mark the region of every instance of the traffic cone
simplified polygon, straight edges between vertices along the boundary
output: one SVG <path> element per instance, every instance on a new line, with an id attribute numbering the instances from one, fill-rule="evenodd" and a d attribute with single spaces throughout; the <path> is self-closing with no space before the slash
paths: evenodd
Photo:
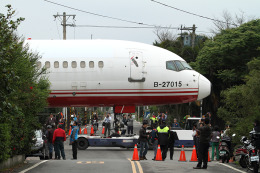
<path id="1" fill-rule="evenodd" d="M 80 127 L 79 132 L 79 134 L 82 134 L 82 131 Z"/>
<path id="2" fill-rule="evenodd" d="M 177 161 L 186 162 L 186 158 L 184 149 L 184 145 L 182 145 L 182 149 L 179 160 Z"/>
<path id="3" fill-rule="evenodd" d="M 105 127 L 103 126 L 102 133 L 103 135 L 105 131 Z"/>
<path id="4" fill-rule="evenodd" d="M 195 146 L 194 144 L 192 154 L 190 162 L 197 162 L 198 160 L 197 159 L 197 155 Z"/>
<path id="5" fill-rule="evenodd" d="M 93 135 L 94 133 L 93 124 L 91 127 L 91 131 L 90 135 Z"/>
<path id="6" fill-rule="evenodd" d="M 134 150 L 133 154 L 132 161 L 139 161 L 139 157 L 137 148 L 137 144 L 135 144 Z"/>
<path id="7" fill-rule="evenodd" d="M 84 133 L 85 134 L 87 135 L 87 128 L 85 124 Z"/>
<path id="8" fill-rule="evenodd" d="M 70 125 L 69 136 L 71 135 L 71 127 Z"/>
<path id="9" fill-rule="evenodd" d="M 156 156 L 155 161 L 162 161 L 162 156 L 161 152 L 160 145 L 158 145 L 157 153 Z"/>
<path id="10" fill-rule="evenodd" d="M 209 153 L 209 150 L 208 152 L 208 162 L 212 162 L 211 161 Z"/>

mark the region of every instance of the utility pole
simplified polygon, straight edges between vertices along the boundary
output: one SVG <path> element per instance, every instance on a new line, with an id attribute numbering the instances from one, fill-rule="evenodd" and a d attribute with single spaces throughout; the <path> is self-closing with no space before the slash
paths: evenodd
<path id="1" fill-rule="evenodd" d="M 61 24 L 63 27 L 63 40 L 66 40 L 66 26 L 70 26 L 73 27 L 76 25 L 74 24 L 67 24 L 67 20 L 71 17 L 73 17 L 73 20 L 75 20 L 75 16 L 77 15 L 66 15 L 66 12 L 63 12 L 63 15 L 59 15 L 57 12 L 57 15 L 53 15 L 55 19 L 58 17 L 63 17 L 62 23 Z"/>
<path id="2" fill-rule="evenodd" d="M 192 30 L 192 37 L 191 38 L 192 42 L 191 42 L 192 44 L 192 48 L 194 48 L 195 44 L 195 32 L 196 28 L 194 23 L 193 26 L 194 27 L 182 27 L 182 24 L 181 26 L 181 30 L 180 28 L 181 32 L 181 38 L 182 36 L 182 30 L 188 30 L 188 31 Z"/>

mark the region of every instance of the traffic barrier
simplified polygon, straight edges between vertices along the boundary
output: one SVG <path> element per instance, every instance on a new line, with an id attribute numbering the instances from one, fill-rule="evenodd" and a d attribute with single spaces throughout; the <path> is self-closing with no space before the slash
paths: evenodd
<path id="1" fill-rule="evenodd" d="M 132 161 L 139 161 L 139 157 L 137 148 L 137 144 L 135 144 L 134 150 L 133 154 Z"/>
<path id="2" fill-rule="evenodd" d="M 102 133 L 103 135 L 105 131 L 105 127 L 103 126 Z"/>
<path id="3" fill-rule="evenodd" d="M 208 152 L 208 162 L 212 162 L 211 161 L 209 153 L 209 150 Z"/>
<path id="4" fill-rule="evenodd" d="M 87 128 L 85 124 L 84 133 L 85 134 L 87 135 Z"/>
<path id="5" fill-rule="evenodd" d="M 184 145 L 182 145 L 182 149 L 179 160 L 178 161 L 182 162 L 186 162 L 186 158 L 184 149 Z"/>
<path id="6" fill-rule="evenodd" d="M 70 125 L 69 136 L 71 135 L 71 127 Z"/>
<path id="7" fill-rule="evenodd" d="M 156 156 L 155 161 L 162 161 L 162 156 L 161 152 L 160 145 L 158 145 L 157 153 Z"/>
<path id="8" fill-rule="evenodd" d="M 79 134 L 82 134 L 82 130 L 83 129 L 79 128 Z"/>
<path id="9" fill-rule="evenodd" d="M 190 162 L 197 162 L 198 160 L 197 159 L 197 155 L 195 146 L 194 144 L 192 154 Z"/>
<path id="10" fill-rule="evenodd" d="M 91 127 L 91 131 L 90 135 L 94 135 L 94 133 L 93 124 Z"/>

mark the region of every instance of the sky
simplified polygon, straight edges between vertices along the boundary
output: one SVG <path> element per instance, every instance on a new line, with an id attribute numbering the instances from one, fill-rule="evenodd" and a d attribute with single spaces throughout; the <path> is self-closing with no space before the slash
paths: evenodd
<path id="1" fill-rule="evenodd" d="M 139 28 L 135 29 L 109 28 L 79 27 L 80 25 L 109 26 L 138 27 L 146 27 L 146 25 L 141 25 L 136 23 L 141 23 L 150 25 L 180 28 L 181 26 L 190 27 L 194 24 L 197 26 L 196 34 L 212 35 L 209 31 L 214 28 L 213 21 L 158 4 L 158 2 L 195 14 L 210 18 L 221 19 L 224 10 L 228 11 L 232 15 L 244 13 L 248 18 L 260 18 L 260 0 L 198 0 L 156 0 L 156 2 L 149 0 L 48 0 L 49 2 L 42 0 L 0 0 L 0 13 L 7 14 L 6 4 L 11 4 L 13 9 L 16 11 L 15 18 L 24 17 L 25 19 L 18 28 L 18 34 L 26 39 L 29 38 L 36 40 L 42 39 L 46 40 L 57 39 L 63 39 L 63 29 L 61 25 L 61 18 L 53 18 L 57 13 L 61 15 L 64 12 L 69 15 L 75 15 L 75 22 L 71 16 L 67 21 L 70 24 L 74 23 L 77 27 L 73 27 L 67 26 L 67 39 L 108 39 L 133 41 L 151 44 L 157 39 L 154 28 L 145 29 Z M 176 29 L 171 29 L 172 34 L 176 35 L 180 34 L 180 30 Z M 112 18 L 120 19 L 119 20 L 111 19 Z M 98 14 L 93 15 L 89 13 Z M 99 17 L 101 16 L 108 16 L 106 17 Z M 57 3 L 61 5 L 53 4 Z M 69 8 L 63 6 L 68 6 Z"/>

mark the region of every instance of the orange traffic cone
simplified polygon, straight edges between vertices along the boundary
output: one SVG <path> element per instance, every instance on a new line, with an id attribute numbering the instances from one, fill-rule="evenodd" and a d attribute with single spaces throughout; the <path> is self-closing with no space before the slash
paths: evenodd
<path id="1" fill-rule="evenodd" d="M 182 149 L 179 160 L 177 161 L 186 162 L 186 158 L 184 149 L 184 145 L 182 145 Z"/>
<path id="2" fill-rule="evenodd" d="M 195 146 L 194 144 L 192 154 L 190 162 L 197 162 L 198 160 L 197 159 L 197 155 Z"/>
<path id="3" fill-rule="evenodd" d="M 139 161 L 139 157 L 137 148 L 137 144 L 135 144 L 134 150 L 133 154 L 132 161 Z"/>
<path id="4" fill-rule="evenodd" d="M 103 126 L 102 133 L 103 135 L 105 131 L 105 127 Z"/>
<path id="5" fill-rule="evenodd" d="M 71 135 L 71 127 L 70 125 L 69 136 Z"/>
<path id="6" fill-rule="evenodd" d="M 87 128 L 85 124 L 84 133 L 85 134 L 87 135 Z"/>
<path id="7" fill-rule="evenodd" d="M 208 152 L 208 162 L 212 162 L 211 161 L 209 153 L 209 150 Z"/>
<path id="8" fill-rule="evenodd" d="M 82 134 L 82 131 L 80 127 L 79 132 L 79 134 Z"/>
<path id="9" fill-rule="evenodd" d="M 156 156 L 155 161 L 162 161 L 162 156 L 161 152 L 160 145 L 158 145 L 157 153 Z"/>
<path id="10" fill-rule="evenodd" d="M 94 133 L 93 124 L 91 127 L 91 131 L 90 135 L 94 135 Z"/>

